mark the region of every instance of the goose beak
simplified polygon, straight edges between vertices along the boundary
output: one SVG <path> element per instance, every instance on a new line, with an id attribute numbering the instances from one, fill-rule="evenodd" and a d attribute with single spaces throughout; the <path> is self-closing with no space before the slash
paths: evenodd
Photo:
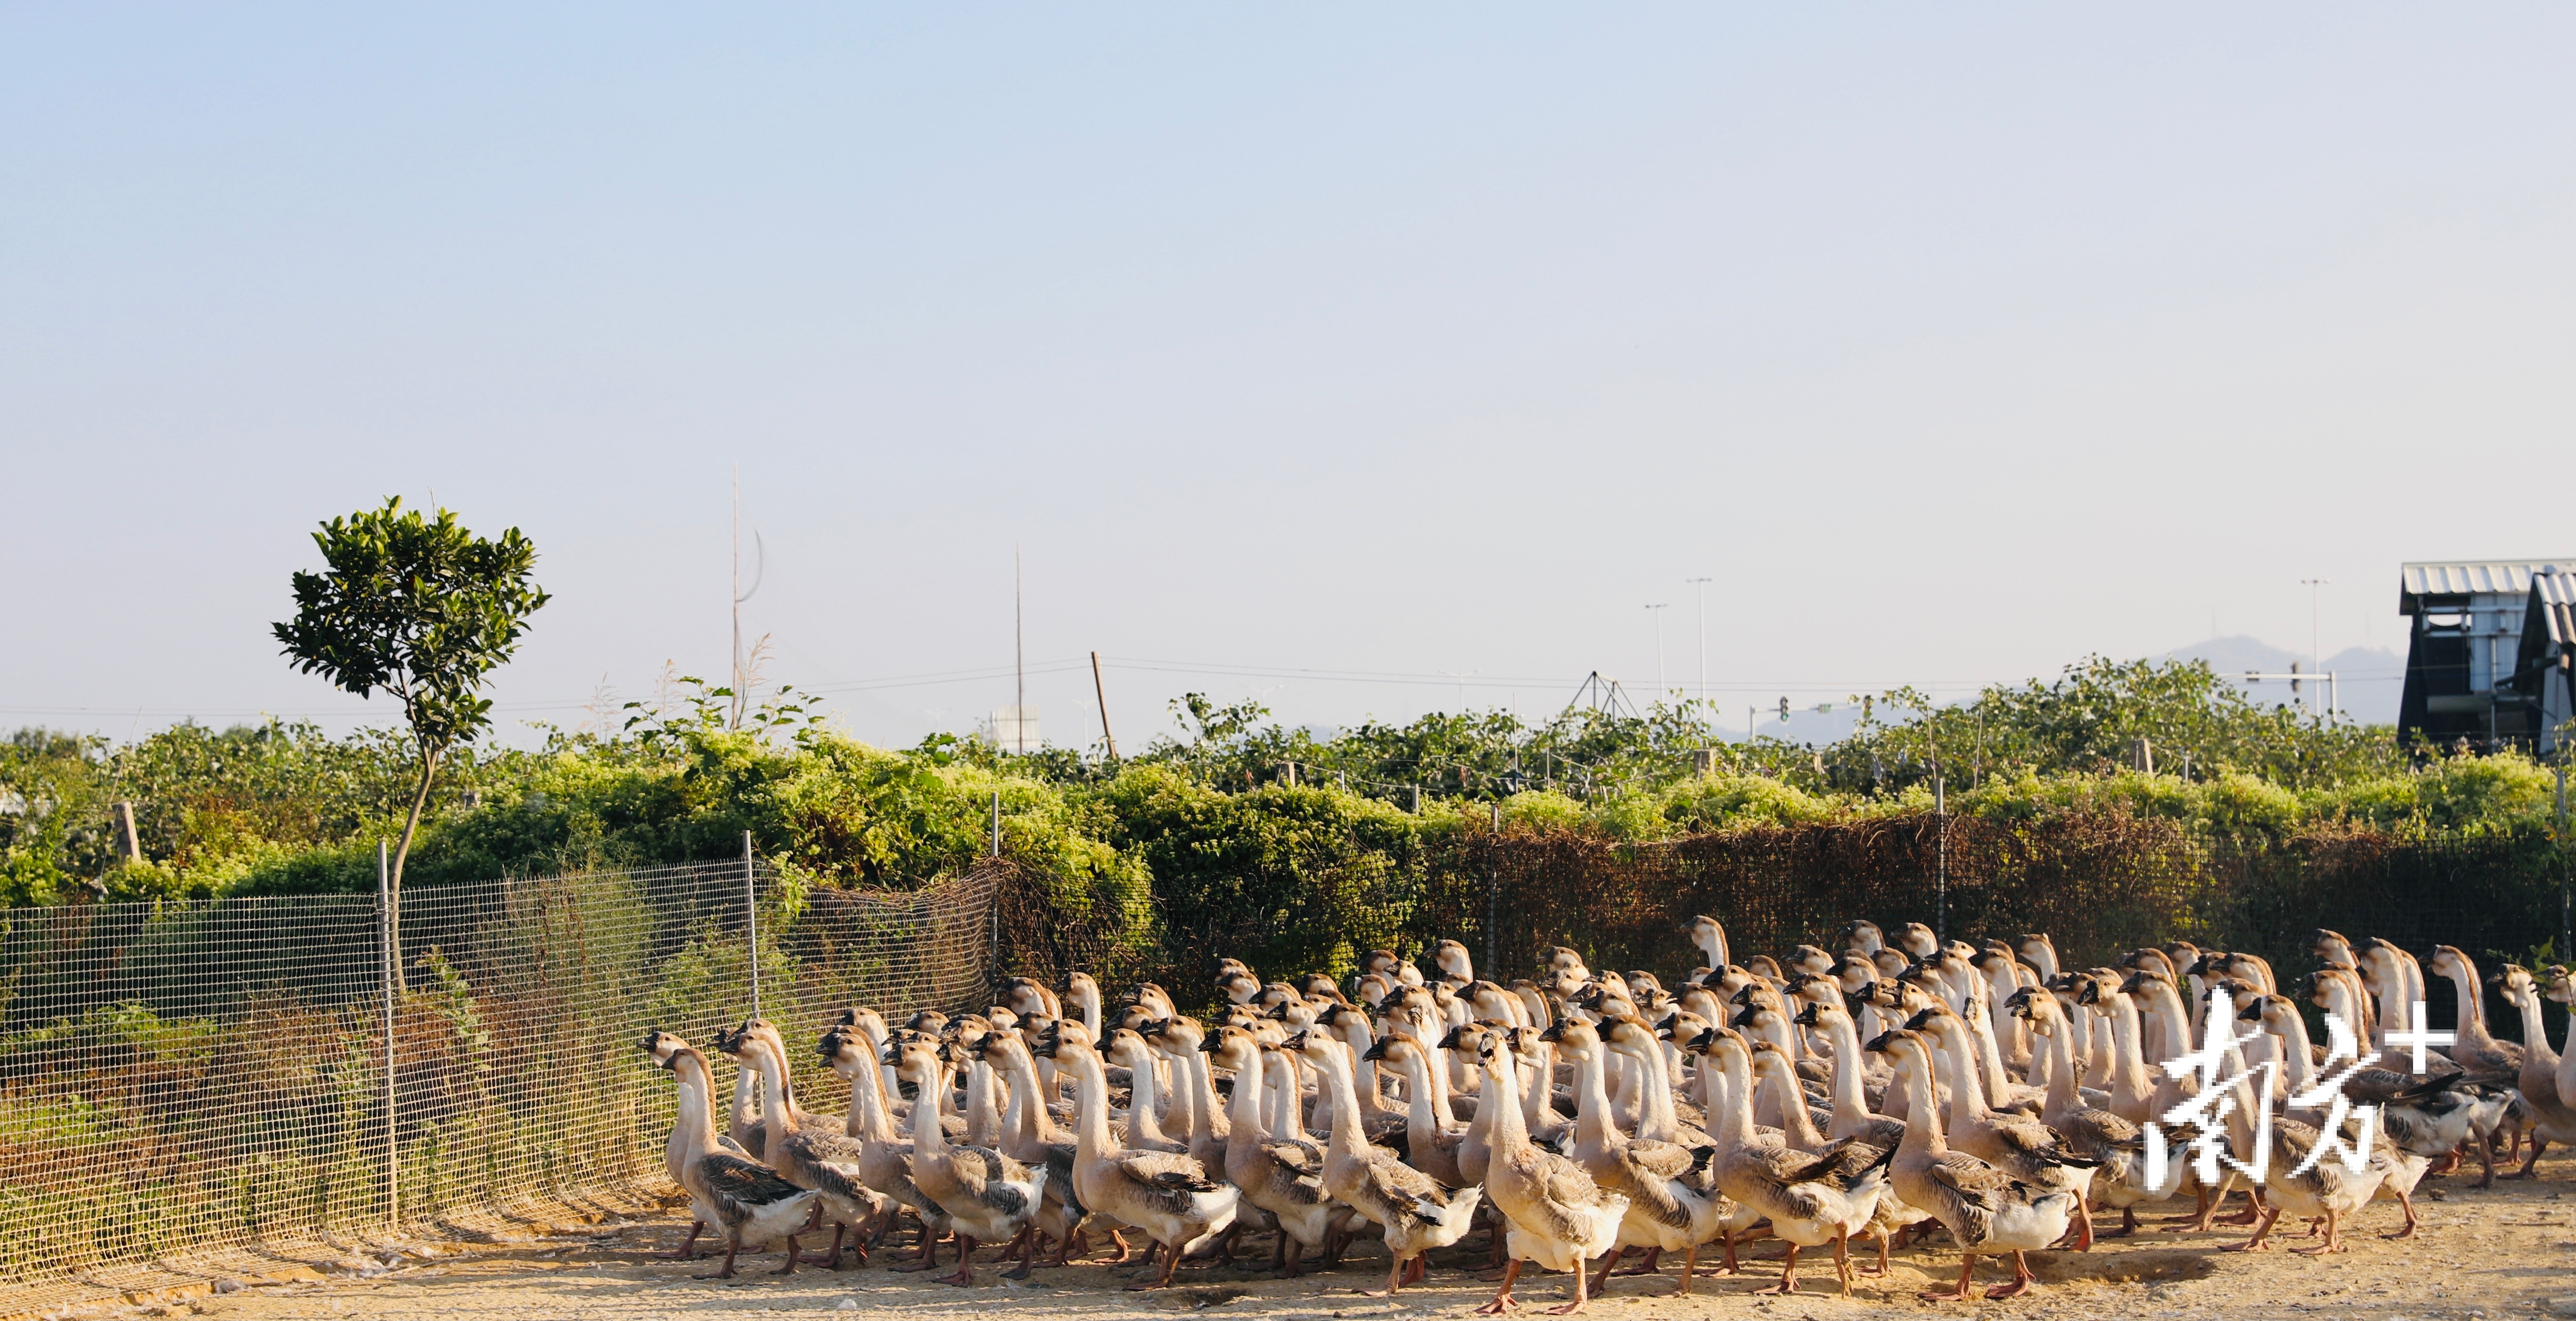
<path id="1" fill-rule="evenodd" d="M 1360 1057 L 1364 1061 L 1378 1061 L 1383 1059 L 1387 1043 L 1392 1038 L 1380 1037 L 1373 1041 Z"/>
<path id="2" fill-rule="evenodd" d="M 1748 1005 L 1739 1010 L 1730 1020 L 1729 1026 L 1739 1029 L 1751 1026 L 1755 1019 L 1757 1010 Z"/>

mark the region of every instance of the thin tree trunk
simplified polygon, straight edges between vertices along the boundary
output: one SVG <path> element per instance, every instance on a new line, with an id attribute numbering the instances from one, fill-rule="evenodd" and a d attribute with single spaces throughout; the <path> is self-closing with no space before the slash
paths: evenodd
<path id="1" fill-rule="evenodd" d="M 439 754 L 435 751 L 425 751 L 421 778 L 393 859 L 390 878 L 388 902 L 393 917 L 392 929 L 398 934 L 404 866 L 437 769 Z M 397 991 L 407 991 L 407 981 L 397 948 L 395 953 L 393 973 Z"/>

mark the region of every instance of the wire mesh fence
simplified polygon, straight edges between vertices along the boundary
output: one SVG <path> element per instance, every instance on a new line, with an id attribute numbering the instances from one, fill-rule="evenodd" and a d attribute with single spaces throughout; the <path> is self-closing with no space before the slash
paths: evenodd
<path id="1" fill-rule="evenodd" d="M 1753 831 L 1636 845 L 1571 834 L 1464 833 L 1405 852 L 1331 840 L 1247 866 L 1155 879 L 1145 940 L 1116 924 L 1122 900 L 1106 889 L 1071 916 L 1049 910 L 1043 897 L 1006 901 L 1004 950 L 1014 970 L 1050 976 L 1081 966 L 1108 982 L 1158 981 L 1186 1004 L 1209 1003 L 1216 958 L 1241 957 L 1269 977 L 1317 970 L 1347 975 L 1372 948 L 1420 958 L 1440 938 L 1461 940 L 1487 976 L 1529 976 L 1546 945 L 1572 946 L 1597 970 L 1651 969 L 1668 979 L 1700 961 L 1685 933 L 1694 915 L 1708 913 L 1726 924 L 1737 960 L 1808 943 L 1831 948 L 1847 922 L 1865 918 L 1890 931 L 1913 920 L 1966 940 L 2045 931 L 2072 967 L 2108 963 L 2130 948 L 2175 939 L 2262 955 L 2286 975 L 2314 967 L 2309 937 L 2319 927 L 2392 940 L 2420 954 L 2448 943 L 2485 962 L 2567 956 L 2560 932 L 2568 870 L 2555 841 L 2520 837 L 2402 840 L 2367 834 L 2310 838 L 2258 847 L 2196 841 L 2169 823 L 2110 814 L 2027 823 L 1920 817 Z M 2448 985 L 2430 991 L 2436 1015 L 2452 1012 Z M 2487 1017 L 2502 1028 L 2516 1020 L 2492 998 Z M 1053 926 L 1012 914 L 1052 912 Z"/>
<path id="2" fill-rule="evenodd" d="M 851 1003 L 967 1009 L 987 996 L 997 873 L 983 869 L 907 893 L 805 890 L 740 860 L 696 867 L 504 880 L 406 892 L 399 903 L 399 987 L 389 997 L 384 915 L 375 896 L 327 896 L 10 910 L 0 916 L 0 1169 L 0 1297 L 32 1308 L 115 1290 L 124 1276 L 204 1250 L 360 1231 L 661 1178 L 672 1091 L 634 1048 L 651 1026 L 698 1039 L 757 1010 L 793 1033 L 813 1029 Z"/>

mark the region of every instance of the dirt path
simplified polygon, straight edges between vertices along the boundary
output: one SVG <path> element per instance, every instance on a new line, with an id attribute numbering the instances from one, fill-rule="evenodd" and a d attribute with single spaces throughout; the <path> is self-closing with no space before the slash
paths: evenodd
<path id="1" fill-rule="evenodd" d="M 1248 1269 L 1185 1267 L 1173 1291 L 1125 1293 L 1131 1269 L 1089 1265 L 1042 1272 L 1029 1284 L 1006 1283 L 979 1253 L 975 1286 L 958 1289 L 885 1269 L 900 1253 L 882 1253 L 866 1268 L 773 1275 L 778 1256 L 745 1257 L 736 1281 L 696 1280 L 716 1263 L 654 1260 L 686 1230 L 682 1213 L 529 1233 L 519 1242 L 418 1244 L 396 1264 L 347 1257 L 318 1263 L 322 1278 L 130 1305 L 81 1307 L 62 1316 L 202 1315 L 229 1318 L 394 1318 L 406 1321 L 466 1321 L 484 1317 L 686 1318 L 767 1313 L 902 1314 L 930 1321 L 971 1321 L 1028 1316 L 1144 1321 L 1191 1310 L 1286 1321 L 1461 1315 L 1491 1296 L 1493 1286 L 1467 1277 L 1481 1250 L 1441 1254 L 1429 1284 L 1390 1303 L 1353 1292 L 1383 1281 L 1383 1250 L 1365 1242 L 1342 1271 L 1287 1281 Z M 2348 1236 L 2353 1252 L 2321 1261 L 2286 1253 L 2234 1254 L 2214 1250 L 2245 1231 L 2105 1241 L 2090 1253 L 2033 1254 L 2044 1288 L 2021 1300 L 1936 1307 L 1913 1296 L 1955 1275 L 1957 1253 L 1945 1245 L 1899 1253 L 1891 1279 L 1864 1279 L 1851 1301 L 1824 1291 L 1781 1300 L 1750 1296 L 1773 1279 L 1777 1266 L 1756 1262 L 1739 1278 L 1703 1278 L 1693 1298 L 1673 1299 L 1677 1263 L 1659 1280 L 1617 1277 L 1593 1313 L 1640 1320 L 1726 1313 L 1785 1321 L 1835 1321 L 1900 1312 L 1981 1317 L 2295 1318 L 2323 1321 L 2560 1315 L 2547 1302 L 2576 1294 L 2576 1161 L 2544 1159 L 2539 1182 L 2472 1190 L 2468 1178 L 2427 1179 L 2419 1199 L 2424 1225 L 2412 1242 L 2380 1239 L 2400 1223 L 2394 1203 L 2374 1204 Z M 1533 1310 L 1568 1299 L 1568 1276 L 1524 1276 L 1518 1298 Z M 1801 1275 L 1810 1291 L 1834 1288 L 1830 1256 L 1808 1255 Z M 2003 1270 L 1981 1265 L 1980 1284 L 2001 1282 Z"/>

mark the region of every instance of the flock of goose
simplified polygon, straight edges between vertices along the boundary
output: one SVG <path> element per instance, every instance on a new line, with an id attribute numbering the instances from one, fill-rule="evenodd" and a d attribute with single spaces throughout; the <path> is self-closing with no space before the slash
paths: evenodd
<path id="1" fill-rule="evenodd" d="M 1063 990 L 1016 978 L 984 1014 L 915 1013 L 896 1027 L 871 1008 L 848 1009 L 818 1040 L 819 1059 L 850 1087 L 846 1118 L 803 1110 L 781 1033 L 757 1018 L 711 1042 L 740 1066 L 724 1112 L 708 1056 L 667 1032 L 640 1043 L 678 1083 L 668 1167 L 696 1217 L 680 1257 L 711 1227 L 725 1238 L 724 1278 L 741 1250 L 783 1241 L 792 1273 L 800 1236 L 832 1226 L 831 1267 L 883 1240 L 900 1214 L 919 1227 L 909 1270 L 932 1270 L 953 1243 L 953 1284 L 968 1284 L 976 1247 L 999 1245 L 1012 1277 L 1146 1239 L 1137 1289 L 1167 1286 L 1183 1261 L 1229 1261 L 1244 1230 L 1270 1234 L 1273 1269 L 1333 1266 L 1371 1225 L 1391 1260 L 1381 1297 L 1423 1278 L 1429 1253 L 1491 1227 L 1492 1314 L 1509 1310 L 1523 1263 L 1572 1275 L 1574 1313 L 1614 1274 L 1657 1274 L 1663 1254 L 1683 1255 L 1677 1292 L 1690 1293 L 1703 1247 L 1716 1245 L 1731 1276 L 1749 1239 L 1784 1242 L 1774 1294 L 1796 1293 L 1800 1250 L 1830 1247 L 1843 1293 L 1852 1291 L 1852 1239 L 1874 1242 L 1878 1275 L 1892 1247 L 1940 1228 L 1961 1253 L 1957 1282 L 1924 1298 L 1969 1300 L 1978 1256 L 2009 1257 L 2012 1277 L 1983 1296 L 2009 1298 L 2034 1286 L 2025 1252 L 2063 1245 L 2137 1232 L 2141 1206 L 2177 1197 L 2197 1201 L 2175 1228 L 2210 1229 L 2233 1190 L 2246 1193 L 2244 1250 L 2264 1250 L 2281 1214 L 2309 1221 L 2310 1253 L 2341 1251 L 2343 1222 L 2374 1199 L 2394 1200 L 2413 1233 L 2412 1189 L 2429 1167 L 2477 1153 L 2492 1181 L 2499 1139 L 2537 1155 L 2546 1142 L 2576 1143 L 2576 1051 L 2551 1053 L 2540 1023 L 2540 997 L 2576 1000 L 2567 971 L 2507 969 L 2496 982 L 2523 1014 L 2525 1047 L 2487 1034 L 2474 964 L 2447 945 L 2420 962 L 2392 944 L 2317 932 L 2318 970 L 2283 989 L 2264 960 L 2176 943 L 2132 951 L 2113 968 L 2061 969 L 2049 938 L 1946 944 L 1925 927 L 1848 926 L 1840 955 L 1815 946 L 1732 962 L 1721 924 L 1702 916 L 1688 934 L 1706 960 L 1670 992 L 1651 971 L 1596 974 L 1573 949 L 1551 948 L 1534 978 L 1479 981 L 1463 945 L 1441 941 L 1429 975 L 1381 950 L 1348 990 L 1327 976 L 1266 983 L 1237 960 L 1220 964 L 1222 1011 L 1201 1022 L 1150 982 L 1110 1005 L 1091 976 L 1074 972 Z M 2290 1106 L 2332 1060 L 2310 1041 L 2302 1004 L 2333 1012 L 2374 1047 L 2406 1023 L 2430 970 L 2459 991 L 2458 1040 L 2423 1073 L 2367 1067 L 2344 1080 L 2345 1096 L 2378 1107 L 2368 1162 L 2309 1161 L 2327 1114 Z M 2239 1162 L 2271 1144 L 2261 1177 L 2197 1178 L 2184 1132 L 2166 1161 L 2149 1160 L 2146 1122 L 2196 1098 L 2202 1073 L 2152 1066 L 2224 1042 L 2224 1144 Z M 2229 1031 L 2203 1021 L 2235 1006 Z"/>

